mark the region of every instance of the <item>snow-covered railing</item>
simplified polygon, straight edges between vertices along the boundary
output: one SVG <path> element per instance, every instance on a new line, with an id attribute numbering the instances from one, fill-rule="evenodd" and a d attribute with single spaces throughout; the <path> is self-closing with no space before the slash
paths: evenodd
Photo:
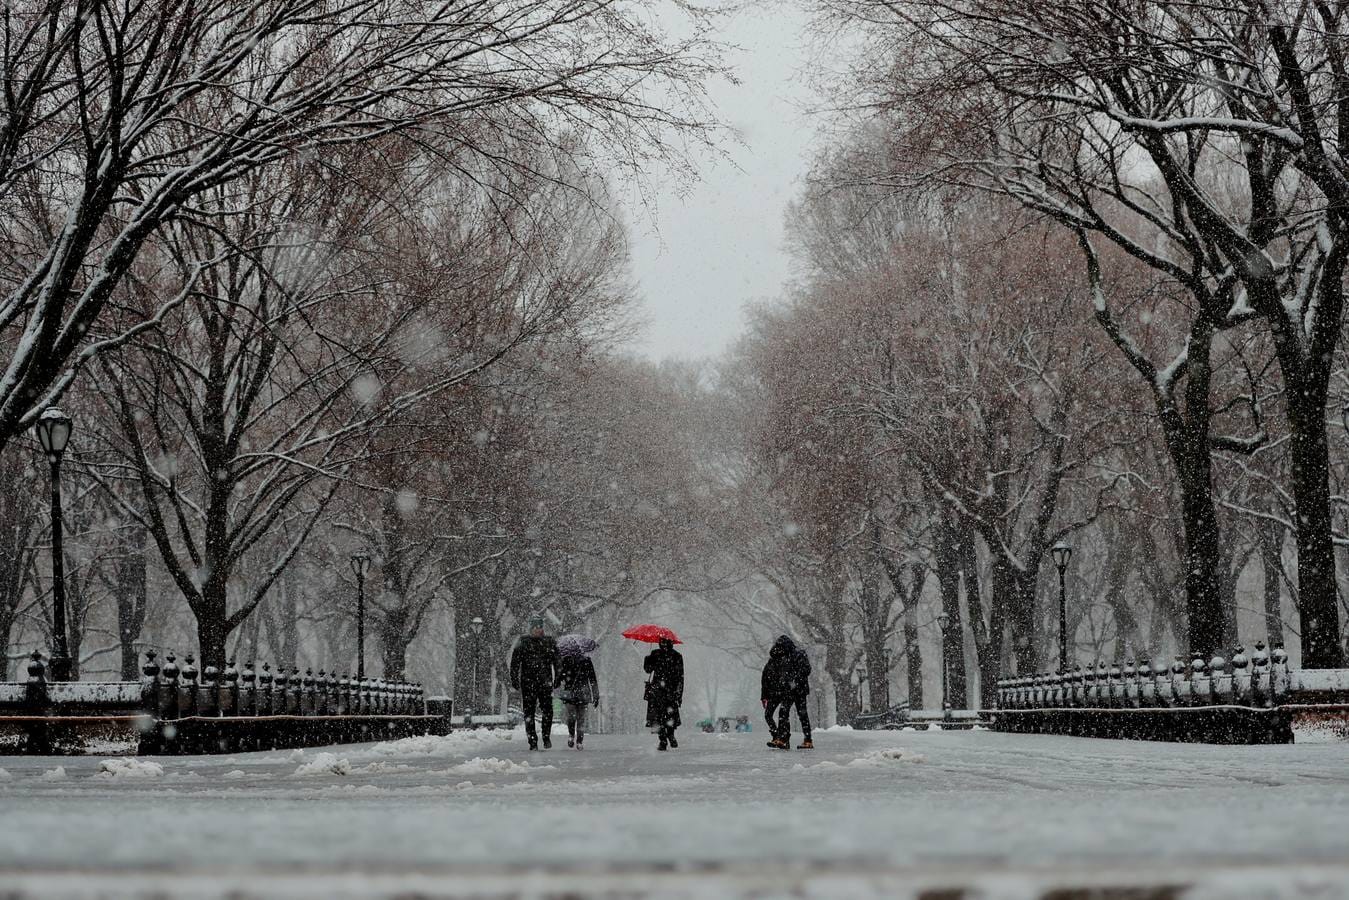
<path id="1" fill-rule="evenodd" d="M 141 682 L 48 682 L 41 654 L 35 651 L 28 664 L 28 680 L 21 684 L 0 684 L 0 732 L 22 737 L 21 749 L 36 752 L 77 749 L 79 733 L 116 727 L 137 737 L 141 753 L 220 752 L 329 744 L 444 732 L 449 728 L 448 709 L 429 710 L 421 684 L 351 677 L 334 673 L 278 669 L 274 674 L 267 663 L 256 669 L 251 662 L 239 671 L 231 660 L 223 673 L 210 665 L 199 671 L 189 653 L 180 669 L 174 654 L 169 652 L 161 668 L 153 651 L 147 653 Z"/>
<path id="2" fill-rule="evenodd" d="M 273 673 L 268 662 L 257 668 L 249 661 L 240 672 L 231 660 L 222 674 L 211 665 L 198 672 L 192 655 L 188 653 L 180 670 L 173 653 L 167 654 L 163 668 L 157 664 L 153 650 L 148 652 L 141 685 L 144 708 L 163 721 L 190 717 L 317 716 L 425 715 L 425 698 L 421 684 L 360 678 L 309 669 L 303 674 L 294 666 L 288 674 L 283 666 Z"/>
<path id="3" fill-rule="evenodd" d="M 1130 708 L 1167 708 L 1232 705 L 1272 708 L 1293 689 L 1294 674 L 1287 665 L 1287 654 L 1279 647 L 1268 653 L 1261 642 L 1249 658 L 1241 648 L 1229 660 L 1217 655 L 1207 661 L 1197 656 L 1188 664 L 1179 656 L 1169 665 L 1161 661 L 1152 663 L 1146 658 L 1121 664 L 1101 662 L 1062 673 L 1042 673 L 1001 680 L 997 685 L 1000 711 L 1069 708 L 1123 709 Z"/>
<path id="4" fill-rule="evenodd" d="M 1349 712 L 1349 670 L 1296 671 L 1289 667 L 1286 652 L 1279 646 L 1268 652 L 1259 642 L 1250 657 L 1239 647 L 1229 659 L 1217 655 L 1207 660 L 1197 656 L 1188 663 L 1179 656 L 1170 664 L 1146 660 L 1112 663 L 1100 662 L 1068 672 L 1035 674 L 1001 680 L 998 685 L 998 707 L 993 716 L 997 730 L 1089 736 L 1225 743 L 1291 743 L 1293 718 L 1307 711 L 1342 716 Z"/>

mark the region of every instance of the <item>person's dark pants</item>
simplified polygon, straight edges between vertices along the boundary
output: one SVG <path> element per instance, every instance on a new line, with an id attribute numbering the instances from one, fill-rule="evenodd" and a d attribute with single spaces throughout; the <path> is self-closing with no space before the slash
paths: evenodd
<path id="1" fill-rule="evenodd" d="M 523 711 L 525 719 L 525 728 L 529 744 L 535 746 L 538 740 L 536 732 L 534 719 L 537 705 L 540 714 L 542 731 L 545 736 L 549 736 L 551 732 L 553 716 L 553 707 L 551 691 L 531 691 L 527 690 L 523 692 Z"/>
<path id="2" fill-rule="evenodd" d="M 765 708 L 765 716 L 771 738 L 775 741 L 784 741 L 790 739 L 790 702 L 785 700 L 770 700 Z"/>
<path id="3" fill-rule="evenodd" d="M 790 722 L 789 718 L 790 706 L 794 704 L 803 734 L 804 740 L 808 742 L 812 740 L 812 730 L 808 710 L 808 695 L 797 697 L 783 706 L 783 719 L 786 726 L 784 736 L 789 738 L 790 732 Z"/>
<path id="4" fill-rule="evenodd" d="M 795 705 L 805 741 L 811 741 L 811 726 L 807 706 L 807 696 L 774 701 L 770 701 L 765 713 L 768 726 L 774 739 L 783 742 L 789 742 L 791 734 L 791 713 L 793 705 Z"/>

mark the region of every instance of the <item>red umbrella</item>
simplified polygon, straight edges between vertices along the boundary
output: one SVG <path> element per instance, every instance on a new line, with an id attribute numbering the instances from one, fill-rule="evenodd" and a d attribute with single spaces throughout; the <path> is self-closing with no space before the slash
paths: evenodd
<path id="1" fill-rule="evenodd" d="M 667 639 L 676 644 L 683 643 L 672 630 L 663 626 L 644 624 L 630 628 L 622 633 L 622 637 L 649 643 L 657 643 L 662 640 Z"/>

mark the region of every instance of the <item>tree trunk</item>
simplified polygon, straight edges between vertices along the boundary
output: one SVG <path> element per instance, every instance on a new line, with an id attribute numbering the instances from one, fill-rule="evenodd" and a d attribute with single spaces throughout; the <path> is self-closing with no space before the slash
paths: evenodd
<path id="1" fill-rule="evenodd" d="M 992 556 L 992 603 L 995 617 L 1006 623 L 1011 633 L 1012 642 L 1011 651 L 1017 675 L 1029 675 L 1039 671 L 1039 655 L 1035 644 L 1033 630 L 1033 586 L 1028 597 L 1022 582 L 1022 573 L 1018 572 L 1013 563 L 995 547 L 990 545 Z M 1003 648 L 999 645 L 996 649 L 1000 660 Z M 993 632 L 990 636 L 996 638 L 999 633 Z"/>
<path id="2" fill-rule="evenodd" d="M 849 724 L 861 711 L 856 687 L 851 682 L 851 673 L 830 671 L 830 679 L 834 690 L 835 704 L 835 724 Z"/>
<path id="3" fill-rule="evenodd" d="M 382 671 L 379 677 L 395 681 L 403 680 L 406 668 L 407 645 L 399 635 L 397 639 L 382 641 Z"/>
<path id="4" fill-rule="evenodd" d="M 993 709 L 997 702 L 997 682 L 1000 677 L 1000 668 L 998 654 L 1001 642 L 992 640 L 990 632 L 994 626 L 986 623 L 977 556 L 973 535 L 967 535 L 967 539 L 962 542 L 962 569 L 965 574 L 966 606 L 970 620 L 979 674 L 979 686 L 980 708 Z"/>
<path id="5" fill-rule="evenodd" d="M 1240 552 L 1228 542 L 1227 547 L 1221 552 L 1222 562 L 1220 572 L 1220 594 L 1223 610 L 1222 649 L 1230 650 L 1240 644 L 1236 593 L 1237 583 L 1245 563 L 1249 558 L 1249 550 L 1243 548 Z"/>
<path id="6" fill-rule="evenodd" d="M 202 586 L 200 598 L 193 610 L 196 617 L 200 668 L 213 666 L 222 672 L 226 666 L 227 610 L 227 595 L 225 582 L 214 573 Z"/>
<path id="7" fill-rule="evenodd" d="M 918 638 L 917 603 L 911 601 L 905 614 L 903 629 L 907 663 L 907 696 L 910 709 L 916 710 L 924 708 L 922 656 Z"/>
<path id="8" fill-rule="evenodd" d="M 1110 610 L 1116 626 L 1116 643 L 1114 658 L 1120 661 L 1145 651 L 1138 618 L 1128 601 L 1129 575 L 1135 559 L 1136 544 L 1133 529 L 1114 527 L 1114 523 L 1107 523 L 1107 527 L 1103 529 L 1103 537 L 1107 543 L 1109 556 L 1104 580 L 1104 602 Z"/>
<path id="9" fill-rule="evenodd" d="M 1163 410 L 1163 423 L 1167 447 L 1177 471 L 1177 482 L 1181 495 L 1183 533 L 1184 539 L 1188 630 L 1187 637 L 1188 648 L 1177 650 L 1210 658 L 1220 647 L 1224 619 L 1219 578 L 1221 562 L 1219 528 L 1212 492 L 1212 455 L 1210 445 L 1211 410 L 1209 405 L 1211 332 L 1197 328 L 1189 343 L 1186 394 L 1188 419 L 1173 405 Z"/>
<path id="10" fill-rule="evenodd" d="M 938 524 L 936 564 L 942 613 L 947 617 L 947 624 L 942 633 L 942 654 L 938 664 L 945 667 L 946 690 L 943 700 L 955 709 L 964 709 L 968 706 L 967 675 L 965 666 L 963 618 L 960 605 L 960 597 L 962 566 L 961 542 L 968 537 L 943 514 Z"/>
<path id="11" fill-rule="evenodd" d="M 405 598 L 398 597 L 393 600 L 397 604 L 392 612 L 376 617 L 376 624 L 381 660 L 381 673 L 379 677 L 392 680 L 402 680 L 406 667 L 407 650 L 410 641 L 407 635 L 408 627 L 408 613 Z"/>
<path id="12" fill-rule="evenodd" d="M 1328 449 L 1324 421 L 1326 392 L 1323 386 L 1302 384 L 1309 379 L 1291 379 L 1285 370 L 1289 399 L 1287 405 L 1291 430 L 1291 479 L 1297 514 L 1296 529 L 1299 611 L 1302 651 L 1301 666 L 1308 669 L 1340 668 L 1344 660 L 1341 645 L 1335 558 L 1332 539 L 1332 518 L 1330 502 Z"/>
<path id="13" fill-rule="evenodd" d="M 1283 527 L 1278 522 L 1263 522 L 1258 527 L 1261 555 L 1266 639 L 1270 647 L 1282 646 L 1284 630 L 1282 616 L 1282 585 L 1283 575 L 1282 552 L 1285 536 Z"/>
<path id="14" fill-rule="evenodd" d="M 146 613 L 147 589 L 146 577 L 147 565 L 145 553 L 146 533 L 142 526 L 135 524 L 131 539 L 126 543 L 124 555 L 118 560 L 116 571 L 116 592 L 118 635 L 121 657 L 120 670 L 122 681 L 137 681 L 141 676 L 139 655 L 136 646 L 142 632 Z"/>
<path id="15" fill-rule="evenodd" d="M 286 668 L 294 668 L 297 663 L 299 637 L 297 604 L 294 597 L 293 585 L 288 579 L 280 583 L 281 590 L 271 593 L 251 614 L 260 617 L 267 633 L 267 639 L 273 663 Z"/>
<path id="16" fill-rule="evenodd" d="M 874 712 L 889 708 L 888 688 L 889 673 L 886 658 L 889 613 L 888 604 L 882 604 L 879 560 L 869 553 L 864 559 L 859 591 L 864 660 L 867 674 L 869 707 Z"/>

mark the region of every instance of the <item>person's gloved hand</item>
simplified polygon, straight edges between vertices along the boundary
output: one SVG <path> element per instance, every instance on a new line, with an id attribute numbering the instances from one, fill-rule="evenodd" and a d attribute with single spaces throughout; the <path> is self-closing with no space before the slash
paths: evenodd
<path id="1" fill-rule="evenodd" d="M 761 699 L 761 704 L 764 709 L 766 709 L 768 705 L 768 700 L 766 699 Z"/>

